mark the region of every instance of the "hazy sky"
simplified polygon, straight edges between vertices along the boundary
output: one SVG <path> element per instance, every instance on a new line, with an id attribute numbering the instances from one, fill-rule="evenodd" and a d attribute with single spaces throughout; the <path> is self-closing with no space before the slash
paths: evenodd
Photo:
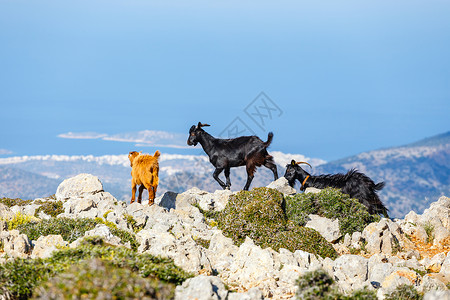
<path id="1" fill-rule="evenodd" d="M 122 154 L 132 150 L 151 152 L 158 148 L 163 152 L 197 154 L 200 147 L 187 149 L 188 128 L 200 121 L 213 125 L 206 130 L 216 136 L 256 134 L 266 141 L 268 131 L 273 131 L 275 137 L 270 149 L 332 160 L 374 149 L 404 144 L 448 131 L 450 126 L 450 1 L 436 1 L 139 1 L 40 1 L 0 0 L 0 157 L 43 154 Z"/>

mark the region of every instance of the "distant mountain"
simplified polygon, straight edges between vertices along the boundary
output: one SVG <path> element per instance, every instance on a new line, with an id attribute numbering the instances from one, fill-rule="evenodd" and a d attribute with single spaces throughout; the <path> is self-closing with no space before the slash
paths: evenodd
<path id="1" fill-rule="evenodd" d="M 351 168 L 356 168 L 365 173 L 376 182 L 385 181 L 387 186 L 378 194 L 390 210 L 390 215 L 396 217 L 402 217 L 411 210 L 421 212 L 441 195 L 450 196 L 450 132 L 439 135 L 421 140 L 417 142 L 402 146 L 366 152 L 356 155 L 324 164 L 314 169 L 315 174 L 345 172 Z"/>
<path id="2" fill-rule="evenodd" d="M 111 193 L 119 200 L 128 201 L 131 197 L 131 168 L 127 155 L 108 155 L 96 157 L 91 155 L 85 156 L 46 155 L 42 156 L 29 156 L 1 158 L 0 163 L 3 179 L 0 177 L 0 196 L 17 197 L 28 199 L 47 196 L 55 193 L 58 184 L 65 179 L 81 173 L 89 173 L 99 177 L 103 184 L 105 190 Z M 213 168 L 206 155 L 180 155 L 163 153 L 160 158 L 160 184 L 158 188 L 157 197 L 167 191 L 181 192 L 194 186 L 207 191 L 212 192 L 220 188 L 217 182 L 212 178 Z M 320 159 L 308 158 L 298 154 L 286 154 L 275 151 L 271 152 L 278 164 L 280 177 L 284 174 L 283 166 L 293 159 L 310 161 L 318 166 L 326 162 Z M 232 190 L 240 190 L 245 184 L 247 177 L 245 167 L 231 169 Z M 273 173 L 266 168 L 260 167 L 251 186 L 266 186 L 273 180 Z M 147 197 L 147 191 L 143 196 Z"/>
<path id="3" fill-rule="evenodd" d="M 32 199 L 49 196 L 55 193 L 60 181 L 41 175 L 10 167 L 0 166 L 0 197 L 7 196 L 10 198 L 21 198 Z"/>
<path id="4" fill-rule="evenodd" d="M 376 182 L 385 181 L 387 186 L 379 193 L 381 199 L 389 208 L 391 217 L 401 217 L 412 210 L 420 213 L 441 195 L 450 196 L 450 131 L 443 134 L 422 140 L 408 145 L 371 151 L 327 163 L 320 159 L 308 158 L 299 154 L 287 154 L 275 151 L 269 151 L 277 163 L 279 176 L 284 176 L 285 165 L 293 159 L 297 161 L 307 161 L 314 166 L 313 174 L 345 172 L 354 167 L 365 173 Z M 131 194 L 131 170 L 127 155 L 81 156 L 48 155 L 0 158 L 0 196 L 17 197 L 28 199 L 48 196 L 54 194 L 59 183 L 65 179 L 81 173 L 89 173 L 99 177 L 105 189 L 120 200 L 129 201 Z M 157 197 L 168 191 L 182 192 L 193 186 L 211 192 L 221 188 L 212 177 L 213 169 L 206 155 L 176 155 L 162 153 L 160 160 L 160 182 Z M 231 169 L 232 190 L 240 190 L 245 185 L 246 177 L 245 167 Z M 262 166 L 258 170 L 252 183 L 252 187 L 268 185 L 273 179 L 273 173 Z M 203 153 L 200 148 L 198 153 Z"/>

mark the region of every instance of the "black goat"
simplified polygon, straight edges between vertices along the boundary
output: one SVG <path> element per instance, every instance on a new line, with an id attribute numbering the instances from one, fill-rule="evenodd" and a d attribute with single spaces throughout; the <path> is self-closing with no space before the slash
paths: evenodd
<path id="1" fill-rule="evenodd" d="M 223 189 L 230 188 L 231 184 L 230 177 L 230 167 L 246 166 L 247 174 L 247 181 L 243 189 L 247 191 L 253 179 L 257 167 L 263 165 L 273 171 L 275 181 L 278 178 L 277 169 L 272 156 L 269 155 L 266 149 L 271 144 L 273 137 L 272 131 L 268 135 L 268 140 L 264 142 L 256 136 L 245 136 L 229 139 L 221 139 L 215 138 L 201 128 L 210 125 L 199 122 L 197 126 L 193 125 L 190 129 L 187 144 L 195 146 L 199 143 L 202 145 L 203 149 L 209 157 L 210 161 L 216 169 L 213 174 L 213 178 L 218 182 Z M 224 170 L 226 180 L 226 185 L 218 176 Z"/>
<path id="2" fill-rule="evenodd" d="M 354 169 L 349 170 L 346 174 L 331 174 L 314 176 L 309 174 L 300 167 L 299 164 L 307 164 L 311 167 L 312 166 L 305 162 L 296 162 L 292 159 L 291 164 L 286 165 L 286 172 L 284 176 L 293 188 L 296 179 L 300 181 L 301 185 L 300 190 L 304 190 L 308 187 L 313 187 L 321 189 L 328 187 L 340 189 L 343 193 L 347 194 L 352 198 L 358 199 L 360 203 L 361 203 L 367 207 L 370 214 L 382 214 L 388 219 L 387 209 L 381 201 L 376 193 L 384 187 L 385 183 L 381 182 L 377 184 L 364 174 Z"/>

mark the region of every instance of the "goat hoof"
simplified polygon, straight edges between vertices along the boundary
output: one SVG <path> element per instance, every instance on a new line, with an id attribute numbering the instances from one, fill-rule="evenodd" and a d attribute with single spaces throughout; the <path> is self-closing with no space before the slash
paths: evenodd
<path id="1" fill-rule="evenodd" d="M 230 190 L 230 186 L 226 186 L 225 189 L 226 190 Z"/>

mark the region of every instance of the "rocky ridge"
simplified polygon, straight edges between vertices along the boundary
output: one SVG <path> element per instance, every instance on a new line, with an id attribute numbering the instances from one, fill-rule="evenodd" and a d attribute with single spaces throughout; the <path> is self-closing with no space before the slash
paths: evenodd
<path id="1" fill-rule="evenodd" d="M 45 201 L 62 201 L 64 211 L 56 218 L 100 218 L 130 232 L 134 232 L 127 218 L 132 215 L 134 226 L 141 229 L 135 234 L 138 244 L 137 252 L 171 258 L 182 269 L 195 275 L 176 287 L 175 299 L 294 299 L 297 291 L 296 279 L 310 271 L 322 269 L 335 279 L 341 292 L 347 293 L 363 288 L 376 289 L 378 298 L 382 299 L 400 285 L 406 284 L 425 294 L 425 299 L 449 299 L 450 265 L 450 198 L 441 197 L 420 215 L 412 211 L 403 219 L 382 219 L 378 222 L 369 224 L 363 231 L 344 235 L 340 234 L 337 221 L 310 214 L 306 226 L 314 229 L 330 242 L 339 254 L 337 259 L 324 258 L 301 250 L 291 252 L 282 248 L 277 252 L 269 248 L 263 249 L 248 238 L 239 246 L 234 245 L 232 240 L 224 236 L 213 220 L 205 217 L 200 210 L 213 212 L 223 210 L 233 192 L 227 190 L 210 193 L 193 188 L 181 193 L 167 192 L 155 200 L 155 205 L 149 206 L 136 203 L 129 205 L 117 200 L 109 193 L 104 191 L 102 184 L 96 177 L 88 174 L 80 174 L 61 183 L 56 192 L 55 199 L 39 199 L 41 203 Z M 4 246 L 0 254 L 0 263 L 15 258 L 46 258 L 62 247 L 77 248 L 83 237 L 70 243 L 58 235 L 42 236 L 33 241 L 17 230 L 8 230 L 6 221 L 18 214 L 34 216 L 39 204 L 32 203 L 22 206 L 8 207 L 0 203 L 0 244 Z M 108 226 L 99 223 L 94 229 L 85 232 L 84 236 L 100 236 L 111 245 L 123 245 L 120 239 L 112 233 Z M 295 192 L 282 177 L 268 186 L 287 195 Z M 51 217 L 40 211 L 38 217 L 43 219 Z"/>

